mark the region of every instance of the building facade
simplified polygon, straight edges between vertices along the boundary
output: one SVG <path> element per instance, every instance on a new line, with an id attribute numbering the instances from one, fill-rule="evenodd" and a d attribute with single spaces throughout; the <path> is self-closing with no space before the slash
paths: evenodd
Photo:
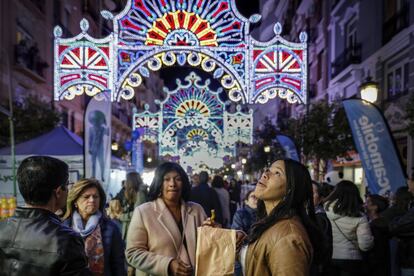
<path id="1" fill-rule="evenodd" d="M 379 97 L 376 104 L 382 111 L 390 127 L 402 160 L 403 165 L 408 174 L 412 173 L 414 165 L 414 148 L 413 139 L 407 132 L 406 106 L 409 98 L 414 94 L 414 43 L 414 2 L 406 0 L 329 0 L 325 1 L 307 0 L 268 0 L 261 2 L 263 20 L 259 31 L 261 38 L 266 39 L 273 34 L 271 26 L 277 21 L 281 22 L 284 28 L 284 33 L 294 40 L 300 31 L 306 30 L 309 36 L 309 109 L 315 103 L 321 101 L 335 102 L 352 97 L 359 97 L 359 87 L 370 77 L 379 84 Z M 331 160 L 333 165 L 344 172 L 346 178 L 351 179 L 358 183 L 363 182 L 363 174 L 358 154 L 350 153 L 351 160 Z M 273 107 L 263 114 L 273 112 L 277 118 L 277 122 L 280 126 L 289 118 L 302 116 L 306 111 L 305 106 L 289 105 L 280 101 L 277 107 Z"/>

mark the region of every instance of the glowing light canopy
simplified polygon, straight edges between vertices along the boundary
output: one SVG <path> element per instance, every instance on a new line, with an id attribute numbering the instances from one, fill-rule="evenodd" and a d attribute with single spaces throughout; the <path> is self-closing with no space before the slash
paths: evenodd
<path id="1" fill-rule="evenodd" d="M 219 99 L 220 89 L 216 92 L 209 89 L 209 79 L 202 85 L 199 76 L 193 72 L 186 77 L 184 83 L 177 79 L 177 88 L 171 91 L 165 88 L 167 96 L 163 102 L 156 101 L 160 108 L 158 112 L 153 113 L 149 111 L 149 106 L 145 105 L 145 112 L 135 113 L 133 119 L 134 129 L 140 128 L 144 130 L 143 140 L 155 143 L 159 140 L 159 154 L 164 157 L 168 156 L 173 160 L 179 161 L 184 168 L 191 167 L 194 171 L 204 166 L 214 169 L 222 168 L 224 158 L 233 156 L 235 152 L 235 146 L 237 142 L 251 144 L 253 136 L 253 111 L 251 110 L 247 113 L 242 112 L 239 105 L 235 113 L 230 113 L 225 110 L 226 104 Z"/>
<path id="2" fill-rule="evenodd" d="M 114 32 L 104 39 L 94 39 L 87 34 L 89 26 L 85 18 L 81 22 L 82 33 L 73 38 L 62 38 L 62 28 L 56 27 L 54 32 L 55 38 L 55 100 L 72 99 L 76 96 L 84 94 L 98 97 L 103 90 L 111 90 L 111 101 L 128 100 L 134 96 L 134 89 L 142 83 L 143 78 L 148 78 L 151 71 L 157 71 L 164 67 L 175 66 L 188 66 L 200 68 L 209 73 L 219 81 L 228 94 L 230 100 L 240 103 L 264 103 L 277 97 L 284 99 L 291 103 L 307 103 L 307 35 L 303 31 L 299 37 L 300 43 L 288 42 L 281 37 L 282 27 L 278 22 L 274 27 L 275 37 L 267 42 L 257 41 L 249 35 L 250 24 L 260 21 L 260 15 L 255 15 L 248 19 L 239 14 L 233 0 L 129 0 L 121 13 L 115 16 L 108 11 L 101 11 L 103 18 L 113 21 Z"/>

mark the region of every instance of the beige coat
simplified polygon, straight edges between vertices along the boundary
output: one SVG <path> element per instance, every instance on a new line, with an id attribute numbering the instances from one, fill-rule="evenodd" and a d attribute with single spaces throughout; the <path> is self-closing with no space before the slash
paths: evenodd
<path id="1" fill-rule="evenodd" d="M 252 276 L 280 276 L 284 275 L 289 276 L 303 276 L 309 274 L 312 258 L 313 250 L 305 228 L 297 217 L 282 220 L 265 231 L 258 240 L 248 246 L 245 262 L 245 275 Z"/>
<path id="2" fill-rule="evenodd" d="M 136 276 L 155 275 L 168 275 L 168 267 L 171 260 L 178 257 L 182 260 L 190 264 L 195 269 L 196 238 L 197 228 L 206 218 L 206 214 L 201 206 L 192 202 L 182 203 L 181 212 L 187 248 L 186 251 L 181 233 L 172 215 L 161 198 L 159 199 L 143 204 L 135 208 L 127 235 L 127 244 L 126 255 L 128 263 L 132 266 L 136 268 Z"/>

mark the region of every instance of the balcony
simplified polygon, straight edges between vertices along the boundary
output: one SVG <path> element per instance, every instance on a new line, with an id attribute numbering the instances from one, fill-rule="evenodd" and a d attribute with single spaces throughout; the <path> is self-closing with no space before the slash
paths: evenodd
<path id="1" fill-rule="evenodd" d="M 37 82 L 40 83 L 45 81 L 44 77 L 44 69 L 50 66 L 39 56 L 39 50 L 36 44 L 32 44 L 29 48 L 27 41 L 23 39 L 20 43 L 16 45 L 14 50 L 15 54 L 15 59 L 16 69 L 17 69 L 29 76 Z"/>
<path id="2" fill-rule="evenodd" d="M 353 64 L 357 64 L 361 62 L 361 44 L 356 44 L 351 47 L 348 48 L 338 56 L 332 64 L 332 68 L 331 77 L 332 78 L 336 77 L 337 75 L 350 65 Z"/>
<path id="3" fill-rule="evenodd" d="M 404 7 L 383 24 L 383 44 L 385 44 L 393 38 L 398 33 L 409 25 L 409 7 L 408 3 L 403 6 Z"/>

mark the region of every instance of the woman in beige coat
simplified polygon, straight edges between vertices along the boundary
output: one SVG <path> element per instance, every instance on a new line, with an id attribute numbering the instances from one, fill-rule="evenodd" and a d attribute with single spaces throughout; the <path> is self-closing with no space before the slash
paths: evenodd
<path id="1" fill-rule="evenodd" d="M 191 189 L 188 177 L 182 167 L 176 163 L 166 162 L 157 168 L 154 179 L 150 188 L 148 197 L 150 201 L 137 207 L 134 211 L 127 236 L 127 244 L 126 255 L 128 264 L 136 268 L 136 275 L 192 275 L 195 266 L 196 236 L 197 227 L 202 225 L 206 218 L 206 214 L 200 205 L 188 201 Z"/>
<path id="2" fill-rule="evenodd" d="M 323 243 L 323 237 L 316 223 L 312 198 L 312 185 L 309 173 L 303 165 L 291 159 L 276 160 L 270 167 L 266 168 L 256 186 L 255 194 L 258 199 L 258 215 L 259 221 L 254 225 L 247 239 L 247 245 L 241 249 L 241 259 L 244 275 L 253 276 L 283 275 L 296 276 L 309 275 L 313 258 L 319 258 L 320 248 Z"/>

